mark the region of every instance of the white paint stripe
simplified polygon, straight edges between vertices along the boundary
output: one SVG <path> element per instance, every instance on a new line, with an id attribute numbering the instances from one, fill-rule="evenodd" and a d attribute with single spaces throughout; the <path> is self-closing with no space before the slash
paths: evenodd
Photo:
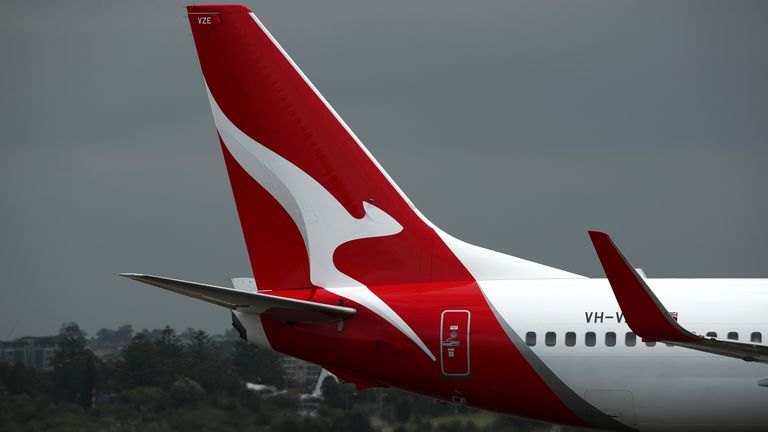
<path id="1" fill-rule="evenodd" d="M 365 216 L 360 219 L 353 217 L 335 197 L 313 178 L 292 163 L 256 141 L 240 130 L 225 116 L 208 89 L 209 99 L 218 131 L 227 149 L 241 167 L 285 208 L 303 235 L 310 263 L 310 278 L 313 284 L 362 305 L 383 318 L 407 336 L 435 362 L 436 358 L 410 326 L 388 305 L 364 285 L 337 269 L 333 261 L 333 254 L 339 246 L 353 240 L 392 235 L 402 231 L 402 226 L 388 214 L 372 204 L 363 201 Z"/>

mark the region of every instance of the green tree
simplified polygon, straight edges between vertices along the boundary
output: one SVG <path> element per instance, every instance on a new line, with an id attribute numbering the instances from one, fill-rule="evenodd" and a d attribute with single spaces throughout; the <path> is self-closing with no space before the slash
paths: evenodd
<path id="1" fill-rule="evenodd" d="M 83 367 L 83 375 L 80 384 L 79 401 L 81 406 L 85 408 L 93 408 L 97 389 L 99 382 L 99 378 L 97 370 L 95 355 L 91 354 L 86 356 Z"/>
<path id="2" fill-rule="evenodd" d="M 100 329 L 96 334 L 96 342 L 104 344 L 109 343 L 113 343 L 126 342 L 132 339 L 133 333 L 133 329 L 130 324 L 126 324 L 121 326 L 117 330 L 112 330 L 104 328 Z"/>
<path id="3" fill-rule="evenodd" d="M 36 393 L 44 390 L 44 379 L 33 369 L 27 368 L 23 365 L 19 363 L 9 364 L 11 363 L 0 363 L 0 392 L 4 391 L 11 395 L 28 394 Z"/>
<path id="4" fill-rule="evenodd" d="M 121 394 L 121 401 L 129 405 L 138 411 L 144 413 L 158 410 L 166 406 L 169 399 L 169 394 L 156 387 L 137 387 L 137 388 L 125 391 Z"/>
<path id="5" fill-rule="evenodd" d="M 183 375 L 185 363 L 183 344 L 172 328 L 166 327 L 153 342 L 145 332 L 137 334 L 127 346 L 123 349 L 121 358 L 117 365 L 117 374 L 116 379 L 121 389 L 129 389 L 141 386 L 155 386 L 168 390 L 171 384 Z"/>
<path id="6" fill-rule="evenodd" d="M 233 374 L 229 360 L 220 353 L 219 344 L 213 342 L 206 332 L 201 330 L 193 331 L 186 331 L 188 342 L 185 361 L 186 365 L 184 375 L 198 382 L 207 392 L 220 391 L 229 391 L 240 386 L 238 381 Z"/>
<path id="7" fill-rule="evenodd" d="M 160 370 L 159 357 L 155 344 L 151 341 L 143 334 L 137 334 L 127 346 L 122 350 L 121 357 L 116 366 L 116 379 L 120 388 L 124 389 L 130 389 L 143 386 L 160 386 L 160 382 L 163 381 L 161 375 L 164 371 Z"/>
<path id="8" fill-rule="evenodd" d="M 86 346 L 86 335 L 75 322 L 62 324 L 60 331 L 57 348 L 52 360 L 53 370 L 51 377 L 51 393 L 54 399 L 76 402 L 87 408 L 91 407 L 91 397 L 95 392 L 98 385 L 98 377 L 96 365 L 97 360 L 94 355 Z"/>
<path id="9" fill-rule="evenodd" d="M 273 421 L 269 428 L 269 432 L 304 432 L 301 426 L 300 419 L 293 415 L 283 415 Z"/>
<path id="10" fill-rule="evenodd" d="M 162 330 L 159 340 L 158 338 L 154 343 L 156 347 L 160 362 L 162 363 L 161 368 L 165 371 L 177 371 L 184 363 L 184 346 L 182 341 L 175 332 L 176 331 L 167 326 Z M 176 381 L 171 379 L 171 382 Z"/>
<path id="11" fill-rule="evenodd" d="M 232 355 L 232 362 L 235 372 L 243 381 L 268 385 L 272 385 L 280 388 L 284 388 L 283 370 L 280 362 L 281 356 L 276 352 L 260 348 L 253 344 L 250 344 L 244 341 L 238 341 Z"/>
<path id="12" fill-rule="evenodd" d="M 370 432 L 374 430 L 370 422 L 369 416 L 360 410 L 354 409 L 356 410 L 333 410 L 329 413 L 330 419 L 330 427 L 329 429 L 335 432 Z"/>
<path id="13" fill-rule="evenodd" d="M 196 404 L 205 398 L 205 392 L 198 382 L 188 378 L 181 378 L 172 384 L 170 388 L 170 398 L 176 406 L 183 406 Z"/>
<path id="14" fill-rule="evenodd" d="M 354 394 L 354 386 L 350 384 L 346 384 L 338 382 L 332 378 L 326 378 L 321 385 L 322 396 L 328 406 L 335 408 L 344 409 L 349 408 Z"/>
<path id="15" fill-rule="evenodd" d="M 399 398 L 394 405 L 394 415 L 396 420 L 401 423 L 406 423 L 410 420 L 411 416 L 411 405 L 409 401 L 405 398 Z"/>

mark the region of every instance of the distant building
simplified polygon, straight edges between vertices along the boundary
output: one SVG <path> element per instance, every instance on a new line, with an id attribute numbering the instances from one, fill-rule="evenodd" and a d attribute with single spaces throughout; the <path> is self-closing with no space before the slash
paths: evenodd
<path id="1" fill-rule="evenodd" d="M 321 373 L 322 367 L 296 358 L 285 356 L 281 360 L 285 380 L 288 387 L 294 387 L 302 390 L 306 390 L 314 388 Z"/>
<path id="2" fill-rule="evenodd" d="M 133 327 L 129 324 L 125 324 L 114 330 L 103 328 L 98 331 L 95 338 L 89 339 L 87 343 L 88 348 L 99 358 L 106 361 L 115 360 L 119 359 L 122 349 L 130 343 L 134 334 Z"/>
<path id="3" fill-rule="evenodd" d="M 89 340 L 87 346 L 94 354 L 98 358 L 106 361 L 119 359 L 122 350 L 130 341 L 107 341 L 107 342 L 96 340 Z"/>
<path id="4" fill-rule="evenodd" d="M 28 368 L 32 368 L 41 371 L 47 371 L 52 369 L 52 362 L 57 346 L 58 336 L 46 336 L 44 337 L 25 337 L 19 338 L 13 341 L 0 341 L 0 361 L 7 363 L 18 363 L 23 365 Z"/>

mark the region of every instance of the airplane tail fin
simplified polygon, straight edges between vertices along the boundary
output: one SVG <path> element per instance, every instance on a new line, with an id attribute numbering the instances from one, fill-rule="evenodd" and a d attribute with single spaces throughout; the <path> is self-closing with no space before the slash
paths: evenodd
<path id="1" fill-rule="evenodd" d="M 188 15 L 258 290 L 283 289 L 308 286 L 332 287 L 468 280 L 483 276 L 485 266 L 472 265 L 491 256 L 495 274 L 513 274 L 517 277 L 568 277 L 572 274 L 468 245 L 449 236 L 426 221 L 333 109 L 250 10 L 240 5 L 197 5 L 188 7 Z"/>

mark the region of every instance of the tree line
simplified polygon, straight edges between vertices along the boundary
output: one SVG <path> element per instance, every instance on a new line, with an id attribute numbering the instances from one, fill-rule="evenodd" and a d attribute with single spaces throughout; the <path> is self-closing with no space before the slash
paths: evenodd
<path id="1" fill-rule="evenodd" d="M 51 371 L 39 372 L 19 364 L 0 363 L 0 431 L 70 430 L 119 431 L 153 430 L 160 431 L 217 431 L 332 432 L 386 430 L 396 432 L 428 431 L 449 432 L 457 431 L 486 432 L 542 429 L 541 425 L 435 402 L 428 399 L 390 389 L 355 391 L 353 387 L 328 378 L 322 385 L 324 397 L 307 409 L 296 392 L 282 392 L 266 395 L 247 390 L 245 383 L 258 383 L 281 389 L 286 388 L 279 354 L 233 338 L 213 338 L 204 331 L 188 329 L 180 334 L 169 327 L 134 334 L 129 325 L 115 330 L 101 329 L 94 339 L 99 344 L 128 341 L 116 357 L 103 361 L 90 350 L 86 333 L 75 323 L 68 323 L 61 326 Z"/>

